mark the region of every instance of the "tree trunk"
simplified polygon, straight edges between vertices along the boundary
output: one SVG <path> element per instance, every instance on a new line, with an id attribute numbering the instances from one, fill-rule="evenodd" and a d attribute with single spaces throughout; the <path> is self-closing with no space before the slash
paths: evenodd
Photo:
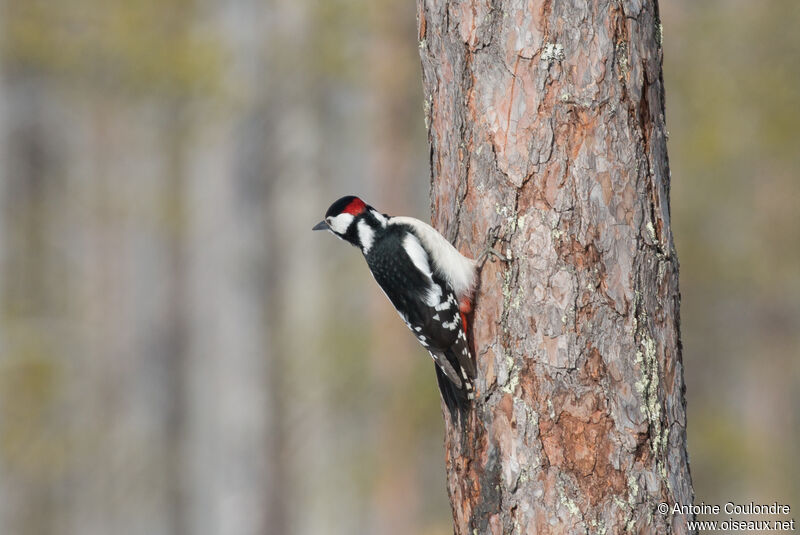
<path id="1" fill-rule="evenodd" d="M 684 385 L 679 334 L 678 265 L 670 229 L 660 21 L 655 0 L 574 3 L 534 0 L 526 2 L 418 0 L 418 23 L 431 161 L 433 223 L 465 253 L 477 257 L 494 227 L 499 239 L 493 244 L 511 260 L 484 264 L 473 319 L 472 342 L 479 366 L 478 397 L 463 432 L 448 421 L 446 437 L 448 485 L 457 534 L 687 532 L 686 517 L 659 514 L 656 508 L 660 502 L 690 504 L 693 497 L 686 450 Z"/>

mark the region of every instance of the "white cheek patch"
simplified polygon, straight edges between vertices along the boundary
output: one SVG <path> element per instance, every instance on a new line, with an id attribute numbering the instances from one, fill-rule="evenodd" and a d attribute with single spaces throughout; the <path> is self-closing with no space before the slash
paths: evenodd
<path id="1" fill-rule="evenodd" d="M 372 246 L 374 238 L 374 231 L 365 221 L 361 220 L 358 224 L 357 228 L 358 230 L 359 240 L 361 244 L 363 252 L 366 254 Z"/>
<path id="2" fill-rule="evenodd" d="M 337 234 L 345 234 L 347 231 L 354 218 L 353 214 L 345 213 L 341 213 L 335 217 L 331 218 L 328 224 L 332 231 Z"/>

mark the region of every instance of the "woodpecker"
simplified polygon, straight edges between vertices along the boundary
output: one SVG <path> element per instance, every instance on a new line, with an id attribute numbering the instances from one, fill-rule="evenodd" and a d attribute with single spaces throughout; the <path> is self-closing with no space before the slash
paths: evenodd
<path id="1" fill-rule="evenodd" d="M 458 250 L 431 226 L 415 218 L 382 214 L 355 196 L 345 196 L 334 202 L 328 210 L 323 221 L 314 226 L 313 230 L 328 230 L 337 237 L 360 249 L 375 280 L 406 324 L 434 360 L 438 384 L 452 421 L 460 420 L 474 396 L 476 367 L 468 346 L 466 334 L 467 322 L 466 316 L 471 310 L 477 265 L 475 261 L 460 254 Z"/>

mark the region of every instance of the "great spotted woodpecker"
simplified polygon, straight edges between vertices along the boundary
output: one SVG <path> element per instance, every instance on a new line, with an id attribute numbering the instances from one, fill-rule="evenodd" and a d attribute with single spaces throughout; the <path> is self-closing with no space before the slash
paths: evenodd
<path id="1" fill-rule="evenodd" d="M 380 213 L 356 196 L 346 196 L 333 203 L 322 220 L 312 230 L 327 230 L 360 249 L 374 278 L 406 324 L 433 358 L 439 387 L 452 420 L 460 419 L 474 395 L 476 368 L 466 339 L 467 315 L 471 310 L 471 299 L 476 279 L 476 262 L 464 256 L 430 225 L 412 217 L 392 217 Z"/>

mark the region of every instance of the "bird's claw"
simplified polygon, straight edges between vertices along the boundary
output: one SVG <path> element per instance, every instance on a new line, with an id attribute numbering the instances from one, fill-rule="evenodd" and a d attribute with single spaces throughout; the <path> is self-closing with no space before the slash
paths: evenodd
<path id="1" fill-rule="evenodd" d="M 493 227 L 489 229 L 488 237 L 485 248 L 478 258 L 477 264 L 482 268 L 486 261 L 490 258 L 493 263 L 497 260 L 504 262 L 511 262 L 511 257 L 504 255 L 493 247 L 495 242 L 499 239 L 498 232 L 498 227 Z"/>

